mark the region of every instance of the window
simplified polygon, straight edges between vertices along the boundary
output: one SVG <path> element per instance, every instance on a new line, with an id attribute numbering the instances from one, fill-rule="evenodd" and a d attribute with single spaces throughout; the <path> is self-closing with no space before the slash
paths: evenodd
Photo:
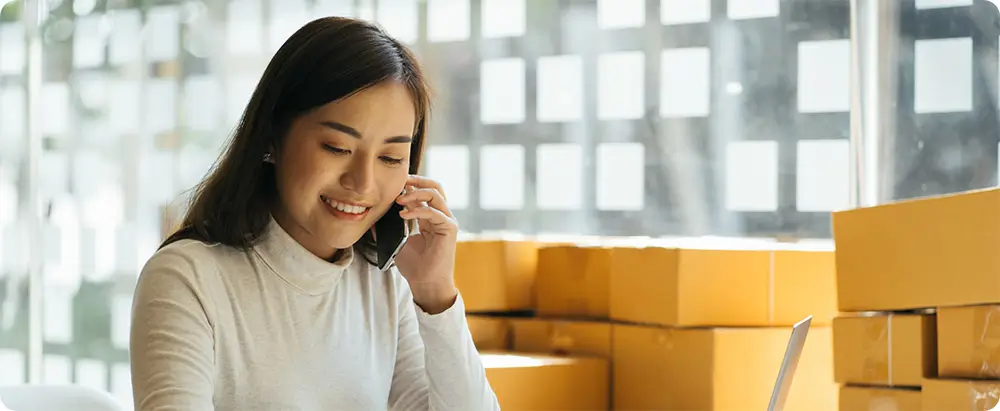
<path id="1" fill-rule="evenodd" d="M 374 19 L 418 52 L 438 93 L 423 173 L 442 181 L 464 231 L 514 230 L 529 233 L 666 236 L 700 235 L 829 238 L 830 211 L 850 207 L 851 172 L 849 3 L 845 0 L 571 0 L 291 0 L 211 0 L 211 8 L 167 0 L 142 10 L 120 2 L 100 2 L 86 11 L 78 2 L 56 2 L 47 18 L 54 28 L 45 38 L 41 95 L 46 115 L 42 128 L 41 177 L 31 188 L 24 173 L 27 53 L 17 2 L 6 2 L 0 18 L 0 278 L 0 385 L 25 381 L 30 367 L 41 368 L 44 382 L 77 382 L 113 392 L 130 405 L 127 343 L 131 296 L 137 272 L 180 216 L 184 193 L 205 175 L 238 118 L 270 56 L 287 35 L 308 19 L 334 14 Z M 998 15 L 994 7 L 969 0 L 902 0 L 892 15 L 900 29 L 894 71 L 898 92 L 886 100 L 895 107 L 878 178 L 888 182 L 886 199 L 907 198 L 996 186 L 1000 151 L 997 111 L 999 33 L 979 23 L 975 15 Z M 22 208 L 28 193 L 38 192 L 46 212 L 42 226 L 45 308 L 42 364 L 29 364 L 27 354 L 27 260 L 24 240 L 29 234 Z"/>

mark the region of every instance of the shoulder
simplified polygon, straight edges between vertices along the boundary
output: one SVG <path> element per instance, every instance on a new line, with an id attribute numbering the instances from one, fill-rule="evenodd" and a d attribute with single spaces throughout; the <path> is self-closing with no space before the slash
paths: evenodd
<path id="1" fill-rule="evenodd" d="M 156 251 L 143 267 L 142 272 L 154 272 L 166 269 L 174 271 L 182 271 L 186 273 L 202 272 L 208 269 L 215 269 L 227 260 L 232 258 L 234 253 L 239 253 L 235 249 L 222 245 L 214 245 L 195 240 L 184 239 L 169 244 Z"/>
<path id="2" fill-rule="evenodd" d="M 229 246 L 208 244 L 199 241 L 186 239 L 171 243 L 159 249 L 145 264 L 140 273 L 137 286 L 137 292 L 145 292 L 159 295 L 180 292 L 200 294 L 211 288 L 210 284 L 219 277 L 221 267 L 229 266 L 243 256 L 245 262 L 244 253 Z"/>

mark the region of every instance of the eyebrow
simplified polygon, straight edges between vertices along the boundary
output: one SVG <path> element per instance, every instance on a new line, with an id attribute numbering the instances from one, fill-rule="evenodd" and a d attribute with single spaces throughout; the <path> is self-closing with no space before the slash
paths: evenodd
<path id="1" fill-rule="evenodd" d="M 358 139 L 362 139 L 363 137 L 361 133 L 356 129 L 350 126 L 334 121 L 323 121 L 319 123 L 328 128 L 351 136 Z M 385 139 L 385 143 L 410 143 L 414 139 L 410 136 L 393 136 Z"/>

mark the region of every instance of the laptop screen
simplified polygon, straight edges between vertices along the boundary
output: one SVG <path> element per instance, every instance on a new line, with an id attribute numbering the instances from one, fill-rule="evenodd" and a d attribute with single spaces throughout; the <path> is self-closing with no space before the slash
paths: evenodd
<path id="1" fill-rule="evenodd" d="M 782 411 L 788 396 L 793 379 L 793 377 L 803 350 L 811 322 L 812 316 L 810 315 L 794 325 L 792 331 L 781 366 L 779 370 L 776 383 L 772 393 L 771 399 L 768 407 L 768 411 Z"/>

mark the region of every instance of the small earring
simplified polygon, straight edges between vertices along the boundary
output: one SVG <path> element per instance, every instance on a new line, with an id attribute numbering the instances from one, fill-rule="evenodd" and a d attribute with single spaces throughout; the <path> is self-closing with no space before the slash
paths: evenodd
<path id="1" fill-rule="evenodd" d="M 274 161 L 273 157 L 271 153 L 265 153 L 263 157 L 263 161 L 267 163 L 274 163 Z"/>

